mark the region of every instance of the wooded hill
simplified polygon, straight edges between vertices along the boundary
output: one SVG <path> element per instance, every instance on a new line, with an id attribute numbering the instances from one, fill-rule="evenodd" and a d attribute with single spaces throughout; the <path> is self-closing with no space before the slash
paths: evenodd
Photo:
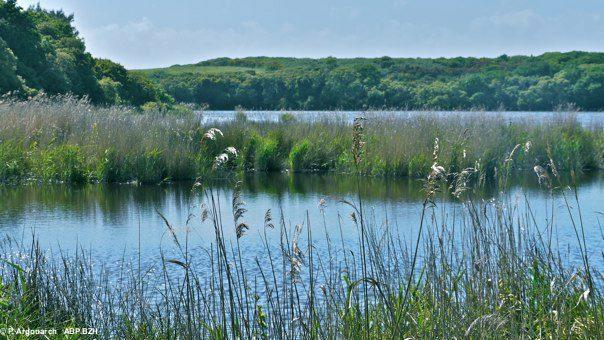
<path id="1" fill-rule="evenodd" d="M 259 109 L 307 109 L 311 110 L 381 108 L 422 109 L 553 110 L 561 106 L 573 105 L 582 110 L 604 110 L 604 53 L 573 52 L 563 53 L 554 52 L 536 56 L 501 56 L 497 58 L 392 58 L 388 57 L 372 58 L 338 59 L 334 58 L 310 59 L 259 57 L 236 59 L 222 58 L 204 61 L 191 65 L 177 65 L 166 68 L 135 71 L 134 74 L 145 74 L 179 102 L 207 103 L 212 109 L 232 109 L 236 106 Z"/>

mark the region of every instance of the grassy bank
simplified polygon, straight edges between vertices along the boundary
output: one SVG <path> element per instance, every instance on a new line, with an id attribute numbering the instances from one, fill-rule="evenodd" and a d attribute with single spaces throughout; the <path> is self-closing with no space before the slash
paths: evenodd
<path id="1" fill-rule="evenodd" d="M 237 120 L 215 126 L 224 132 L 224 138 L 200 144 L 205 127 L 194 116 L 176 117 L 153 112 L 142 114 L 124 107 L 100 108 L 70 97 L 50 100 L 41 98 L 25 102 L 5 101 L 0 104 L 0 181 L 9 182 L 30 179 L 46 181 L 85 182 L 91 181 L 156 183 L 167 180 L 193 179 L 205 175 L 211 170 L 215 156 L 227 146 L 234 146 L 238 151 L 237 157 L 230 157 L 223 172 L 258 171 L 329 171 L 349 173 L 356 169 L 351 156 L 352 137 L 349 124 L 335 121 L 303 122 L 290 115 L 285 115 L 281 122 L 252 122 L 239 115 Z M 373 118 L 368 112 L 365 127 L 366 148 L 359 170 L 364 175 L 422 177 L 432 166 L 432 142 L 439 137 L 443 164 L 456 171 L 470 166 L 480 168 L 486 179 L 497 177 L 511 151 L 520 143 L 519 157 L 511 171 L 532 169 L 536 165 L 547 165 L 550 155 L 560 171 L 590 171 L 603 165 L 604 135 L 601 128 L 584 128 L 570 115 L 562 115 L 553 121 L 540 124 L 531 121 L 508 123 L 505 118 L 484 114 L 469 118 L 454 114 L 446 117 L 431 115 L 405 119 L 395 117 Z"/>
<path id="2" fill-rule="evenodd" d="M 199 216 L 186 222 L 189 231 L 206 224 L 214 233 L 212 247 L 200 249 L 185 235 L 175 232 L 175 227 L 165 220 L 167 233 L 176 252 L 158 250 L 162 259 L 155 271 L 140 267 L 140 259 L 125 259 L 117 271 L 106 269 L 101 260 L 89 258 L 85 252 L 52 257 L 36 244 L 4 243 L 0 274 L 1 282 L 0 327 L 44 328 L 73 326 L 97 328 L 101 338 L 139 339 L 158 338 L 295 338 L 306 339 L 497 338 L 601 338 L 604 334 L 604 299 L 601 294 L 604 278 L 593 264 L 600 255 L 587 247 L 583 230 L 597 226 L 583 224 L 580 200 L 572 189 L 560 188 L 554 166 L 546 170 L 547 178 L 541 174 L 544 192 L 565 198 L 562 208 L 552 199 L 549 203 L 552 213 L 545 222 L 533 220 L 529 202 L 519 203 L 504 194 L 493 200 L 472 201 L 470 180 L 481 175 L 474 171 L 453 172 L 438 164 L 425 178 L 422 218 L 411 236 L 397 234 L 395 226 L 406 221 L 376 221 L 360 199 L 342 202 L 350 218 L 343 217 L 337 225 L 328 225 L 320 216 L 328 208 L 319 202 L 317 219 L 306 218 L 293 227 L 288 221 L 287 212 L 255 211 L 265 216 L 264 225 L 249 226 L 245 223 L 246 207 L 237 185 L 232 197 L 223 197 L 217 192 L 197 184 L 193 189 L 204 198 Z M 561 214 L 571 214 L 576 240 L 560 249 L 556 246 L 557 218 Z M 317 233 L 344 229 L 349 226 L 356 229 L 357 239 L 351 244 L 330 237 L 318 238 Z M 452 221 L 449 212 L 441 212 L 439 204 L 450 189 L 463 204 L 452 214 L 458 216 L 457 222 Z M 264 233 L 264 247 L 256 252 L 246 251 L 246 234 L 250 232 Z M 357 129 L 355 155 L 362 155 L 362 137 Z M 432 161 L 442 165 L 439 146 L 433 148 Z M 229 222 L 219 217 L 222 211 L 231 211 L 233 219 Z M 224 236 L 228 227 L 236 230 L 237 238 Z M 279 236 L 269 240 L 266 234 L 278 229 Z M 508 164 L 520 159 L 520 155 L 511 155 Z"/>

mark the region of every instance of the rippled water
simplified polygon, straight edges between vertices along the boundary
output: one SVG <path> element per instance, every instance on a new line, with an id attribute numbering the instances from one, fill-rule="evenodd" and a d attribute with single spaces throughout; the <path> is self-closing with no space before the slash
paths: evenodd
<path id="1" fill-rule="evenodd" d="M 108 262 L 137 257 L 139 247 L 144 262 L 152 264 L 160 259 L 160 249 L 170 252 L 174 247 L 160 212 L 175 226 L 179 237 L 184 238 L 187 222 L 189 231 L 189 243 L 199 247 L 208 246 L 213 239 L 213 228 L 209 223 L 202 224 L 199 217 L 200 196 L 191 191 L 191 183 L 141 186 L 98 184 L 79 187 L 63 185 L 40 185 L 0 186 L 0 231 L 1 235 L 29 241 L 34 233 L 44 248 L 70 252 L 79 248 L 84 249 L 95 257 Z M 357 230 L 348 218 L 351 208 L 339 202 L 341 198 L 355 199 L 356 183 L 352 176 L 273 174 L 249 176 L 244 179 L 242 194 L 248 211 L 243 218 L 251 227 L 240 243 L 248 254 L 257 255 L 262 253 L 262 226 L 266 210 L 271 208 L 274 219 L 278 220 L 282 210 L 288 228 L 304 222 L 308 213 L 315 239 L 320 241 L 329 235 L 332 239 L 352 244 L 357 240 Z M 388 179 L 364 178 L 361 187 L 367 215 L 378 226 L 388 223 L 403 240 L 411 240 L 418 227 L 423 197 L 422 182 L 410 179 Z M 533 174 L 521 175 L 507 194 L 521 217 L 529 201 L 537 223 L 542 229 L 554 210 L 556 231 L 556 242 L 562 250 L 568 249 L 571 259 L 576 258 L 577 239 L 561 196 L 555 196 L 553 205 L 546 190 L 539 186 Z M 601 251 L 604 247 L 604 237 L 599 224 L 604 218 L 604 174 L 596 173 L 580 179 L 578 190 L 586 233 L 588 251 L 596 266 L 604 267 Z M 220 196 L 225 233 L 233 241 L 235 236 L 230 207 L 233 181 L 226 180 L 213 183 L 210 187 Z M 442 219 L 452 223 L 458 216 L 461 206 L 460 202 L 445 195 L 438 198 L 436 212 Z M 473 194 L 475 202 L 487 202 L 492 198 L 501 195 L 495 188 L 485 188 Z M 276 229 L 268 231 L 269 242 L 279 243 L 279 233 Z M 326 202 L 323 212 L 318 205 L 322 198 Z"/>

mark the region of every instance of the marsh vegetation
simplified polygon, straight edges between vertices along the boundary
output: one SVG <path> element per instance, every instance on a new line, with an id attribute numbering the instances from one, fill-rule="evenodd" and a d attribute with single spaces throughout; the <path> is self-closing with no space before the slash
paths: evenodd
<path id="1" fill-rule="evenodd" d="M 221 175 L 249 172 L 266 172 L 277 171 L 353 173 L 357 171 L 350 153 L 351 138 L 349 122 L 335 120 L 301 121 L 286 113 L 279 122 L 257 122 L 246 120 L 244 113 L 236 120 L 215 125 L 225 135 L 214 143 L 199 143 L 206 128 L 194 115 L 175 116 L 159 111 L 140 113 L 126 107 L 96 107 L 85 101 L 68 96 L 51 99 L 42 96 L 29 101 L 4 100 L 0 105 L 0 182 L 31 180 L 80 183 L 96 181 L 154 183 L 195 178 L 208 174 L 217 155 L 228 146 L 236 147 L 238 154 L 222 166 Z M 373 119 L 368 111 L 365 126 L 366 145 L 363 163 L 358 165 L 359 174 L 373 176 L 405 176 L 420 178 L 432 167 L 432 145 L 436 137 L 441 141 L 441 163 L 456 172 L 468 167 L 478 167 L 485 180 L 496 180 L 502 171 L 531 171 L 535 165 L 546 166 L 551 158 L 562 173 L 594 171 L 603 165 L 604 135 L 600 126 L 581 126 L 571 113 L 562 113 L 552 121 L 541 123 L 529 119 L 510 123 L 501 116 L 478 114 L 466 119 L 463 115 L 440 116 L 429 114 L 404 119 L 395 115 Z M 519 157 L 510 168 L 504 163 L 510 152 L 518 143 L 528 152 L 519 152 Z"/>

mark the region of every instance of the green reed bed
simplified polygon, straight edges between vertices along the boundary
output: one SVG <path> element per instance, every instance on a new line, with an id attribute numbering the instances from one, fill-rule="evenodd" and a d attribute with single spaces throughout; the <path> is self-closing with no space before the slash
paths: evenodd
<path id="1" fill-rule="evenodd" d="M 96 107 L 83 100 L 67 97 L 54 98 L 38 98 L 24 102 L 6 100 L 0 104 L 0 182 L 11 182 L 30 179 L 46 181 L 79 182 L 99 181 L 155 183 L 168 180 L 193 179 L 210 171 L 216 154 L 228 145 L 234 146 L 240 154 L 222 168 L 227 172 L 256 171 L 331 171 L 349 174 L 356 171 L 350 153 L 350 124 L 336 121 L 301 122 L 296 120 L 294 115 L 286 115 L 279 123 L 247 121 L 240 113 L 237 120 L 217 126 L 226 136 L 210 146 L 199 144 L 204 128 L 195 116 L 170 116 L 160 112 L 142 114 L 124 107 Z M 454 170 L 470 166 L 481 168 L 487 178 L 492 178 L 503 165 L 507 153 L 517 144 L 528 145 L 534 152 L 514 163 L 514 170 L 529 169 L 547 162 L 545 155 L 549 152 L 562 171 L 587 171 L 603 167 L 604 137 L 601 127 L 584 128 L 569 114 L 562 114 L 554 121 L 541 124 L 532 121 L 508 123 L 503 116 L 477 115 L 470 118 L 454 114 L 444 117 L 428 114 L 423 117 L 404 119 L 395 117 L 373 118 L 369 111 L 365 125 L 366 150 L 364 163 L 358 168 L 362 175 L 422 177 L 431 167 L 432 142 L 438 137 L 442 146 L 443 164 Z"/>
<path id="2" fill-rule="evenodd" d="M 505 193 L 506 174 L 532 151 L 519 144 L 509 149 L 499 174 L 505 192 L 488 201 L 474 201 L 472 193 L 484 177 L 479 168 L 469 167 L 457 172 L 444 165 L 446 150 L 438 139 L 432 143 L 430 160 L 434 166 L 424 176 L 422 218 L 411 235 L 399 235 L 393 225 L 406 221 L 375 221 L 359 196 L 341 202 L 347 213 L 337 225 L 328 225 L 320 216 L 328 207 L 318 201 L 319 218 L 315 221 L 308 216 L 296 225 L 287 222 L 287 212 L 266 210 L 257 212 L 265 216 L 264 225 L 250 226 L 245 223 L 246 207 L 238 183 L 230 198 L 198 182 L 191 188 L 204 199 L 198 215 L 188 220 L 186 230 L 207 224 L 214 233 L 211 247 L 200 249 L 191 242 L 188 232 L 179 237 L 170 221 L 164 219 L 167 231 L 176 252 L 159 251 L 162 264 L 152 272 L 140 267 L 140 259 L 125 259 L 121 270 L 110 272 L 84 252 L 51 257 L 34 242 L 31 246 L 7 242 L 4 247 L 0 312 L 0 326 L 39 328 L 67 325 L 97 327 L 102 338 L 235 338 L 350 339 L 451 338 L 600 338 L 604 336 L 604 299 L 601 294 L 604 280 L 594 256 L 603 256 L 588 248 L 583 231 L 599 226 L 585 225 L 576 189 L 560 184 L 558 165 L 548 155 L 548 165 L 535 168 L 536 178 L 550 198 L 552 216 L 545 221 L 535 221 L 529 201 L 518 203 Z M 370 145 L 365 139 L 370 133 L 358 119 L 352 128 L 350 154 L 359 182 Z M 555 246 L 556 218 L 560 214 L 570 214 L 576 238 L 565 252 Z M 353 244 L 328 236 L 317 242 L 317 233 L 343 229 L 347 225 L 356 228 L 358 237 Z M 264 235 L 264 249 L 255 254 L 245 251 L 246 234 L 253 230 Z M 439 202 L 450 197 L 460 200 L 459 208 L 442 213 Z M 209 147 L 221 140 L 215 129 L 202 136 L 202 145 Z M 225 157 L 219 156 L 214 160 L 213 172 L 229 164 Z M 268 239 L 266 231 L 278 229 L 279 238 Z M 236 237 L 224 236 L 229 227 L 235 231 Z M 553 195 L 563 198 L 564 205 L 560 208 Z M 223 219 L 223 211 L 230 211 L 232 218 Z M 15 249 L 21 249 L 20 256 L 11 256 Z"/>

